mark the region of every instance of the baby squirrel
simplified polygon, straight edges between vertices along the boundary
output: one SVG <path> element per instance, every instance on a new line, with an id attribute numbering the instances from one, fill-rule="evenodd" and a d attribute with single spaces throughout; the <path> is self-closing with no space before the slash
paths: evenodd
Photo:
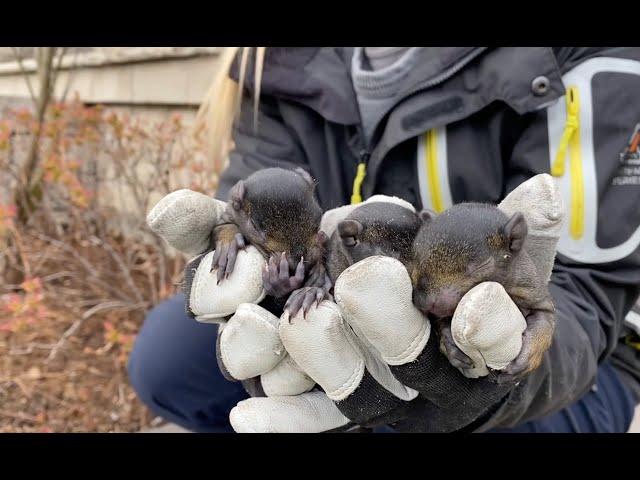
<path id="1" fill-rule="evenodd" d="M 555 324 L 555 310 L 547 284 L 539 275 L 535 265 L 524 247 L 528 229 L 524 216 L 518 212 L 510 218 L 495 206 L 477 203 L 460 203 L 437 215 L 427 210 L 420 213 L 424 223 L 415 238 L 413 249 L 414 255 L 410 272 L 413 285 L 413 303 L 424 313 L 435 319 L 440 338 L 440 348 L 454 366 L 463 369 L 473 368 L 473 361 L 454 344 L 451 332 L 451 318 L 460 299 L 474 286 L 486 281 L 499 282 L 524 314 L 527 324 L 520 353 L 496 378 L 499 383 L 512 380 L 535 369 L 540 365 L 544 353 L 550 346 Z"/>
<path id="2" fill-rule="evenodd" d="M 323 253 L 328 237 L 318 230 L 323 212 L 314 196 L 315 182 L 309 174 L 301 168 L 290 170 L 279 168 L 267 168 L 255 172 L 245 179 L 239 181 L 231 188 L 221 224 L 214 228 L 211 241 L 215 248 L 211 270 L 217 269 L 218 283 L 231 274 L 234 268 L 238 251 L 245 248 L 247 242 L 257 248 L 268 261 L 263 272 L 263 285 L 267 295 L 280 299 L 304 285 L 311 286 L 324 284 L 326 275 L 323 259 Z"/>
<path id="3" fill-rule="evenodd" d="M 293 318 L 301 308 L 305 315 L 313 304 L 317 304 L 325 298 L 331 298 L 331 290 L 338 276 L 347 268 L 365 258 L 376 255 L 388 256 L 400 260 L 405 266 L 411 261 L 413 241 L 421 225 L 421 218 L 414 212 L 397 204 L 388 202 L 370 202 L 357 207 L 340 222 L 329 240 L 325 258 L 325 262 L 328 278 L 324 284 L 305 287 L 294 292 L 285 305 L 285 318 Z"/>

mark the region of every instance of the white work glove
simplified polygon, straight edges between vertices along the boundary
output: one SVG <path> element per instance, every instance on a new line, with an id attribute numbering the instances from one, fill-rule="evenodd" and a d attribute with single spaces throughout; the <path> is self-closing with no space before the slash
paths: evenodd
<path id="1" fill-rule="evenodd" d="M 280 319 L 261 306 L 242 303 L 238 307 L 234 315 L 226 322 L 219 335 L 216 349 L 221 370 L 227 378 L 244 381 L 247 388 L 250 381 L 252 386 L 247 389 L 254 395 L 281 396 L 291 396 L 310 391 L 316 383 L 306 374 L 287 353 L 279 334 Z M 358 205 L 347 205 L 324 213 L 321 223 L 321 229 L 330 237 L 339 222 Z M 407 208 L 414 209 L 409 203 L 396 197 L 378 195 L 368 199 L 367 202 L 386 201 L 397 203 Z M 212 289 L 215 283 L 215 275 L 207 273 L 203 268 L 196 268 L 196 275 L 209 276 L 211 280 L 208 288 Z M 223 282 L 233 282 L 236 277 L 234 272 L 231 277 Z M 192 301 L 196 302 L 200 295 L 199 292 Z"/>
<path id="2" fill-rule="evenodd" d="M 256 249 L 250 246 L 238 252 L 234 270 L 230 277 L 218 285 L 215 273 L 211 272 L 212 259 L 214 252 L 211 240 L 213 228 L 220 224 L 227 203 L 190 190 L 184 189 L 170 193 L 160 200 L 150 211 L 147 216 L 147 222 L 151 229 L 175 249 L 192 257 L 186 269 L 184 290 L 187 297 L 187 312 L 198 321 L 220 323 L 227 317 L 233 314 L 241 303 L 258 303 L 266 296 L 262 286 L 262 270 L 265 264 L 264 259 Z"/>
<path id="3" fill-rule="evenodd" d="M 190 190 L 182 189 L 166 195 L 147 214 L 147 222 L 151 229 L 175 249 L 192 257 L 186 267 L 183 289 L 186 296 L 186 312 L 198 322 L 219 324 L 216 353 L 222 373 L 230 380 L 240 380 L 251 395 L 293 395 L 310 390 L 316 384 L 296 366 L 294 361 L 287 355 L 277 332 L 279 319 L 267 309 L 258 305 L 265 297 L 262 274 L 266 261 L 254 247 L 249 246 L 239 251 L 232 274 L 218 285 L 216 270 L 211 271 L 212 260 L 214 253 L 211 237 L 213 229 L 221 223 L 227 203 Z M 323 218 L 323 227 L 330 236 L 339 221 L 356 206 L 346 206 L 327 212 Z M 388 200 L 413 208 L 406 202 L 396 198 L 376 196 L 367 201 Z"/>
<path id="4" fill-rule="evenodd" d="M 336 303 L 325 301 L 308 313 L 306 318 L 296 317 L 289 323 L 271 317 L 270 326 L 251 348 L 263 353 L 256 355 L 244 354 L 244 366 L 263 363 L 269 349 L 287 351 L 296 370 L 316 382 L 323 389 L 296 395 L 287 393 L 288 376 L 279 376 L 280 384 L 267 398 L 253 398 L 240 402 L 231 412 L 230 421 L 237 432 L 319 432 L 345 428 L 354 424 L 369 426 L 391 424 L 400 431 L 455 431 L 474 425 L 493 406 L 500 402 L 515 384 L 498 385 L 487 379 L 488 369 L 501 370 L 519 354 L 526 323 L 519 310 L 498 283 L 479 284 L 462 298 L 452 320 L 452 332 L 456 343 L 477 364 L 472 376 L 481 378 L 465 378 L 439 351 L 437 337 L 431 334 L 430 324 L 412 304 L 412 286 L 406 268 L 397 260 L 385 257 L 370 257 L 348 268 L 339 278 L 334 288 Z M 538 175 L 518 187 L 499 205 L 508 215 L 517 209 L 525 214 L 530 231 L 526 247 L 543 277 L 548 279 L 553 262 L 563 211 L 559 194 L 550 175 Z M 240 344 L 226 352 L 226 362 L 232 365 L 242 349 Z M 263 378 L 272 372 L 263 369 Z"/>
<path id="5" fill-rule="evenodd" d="M 147 222 L 151 229 L 175 249 L 191 257 L 185 269 L 185 277 L 183 288 L 186 298 L 185 309 L 188 315 L 203 323 L 219 323 L 218 344 L 227 321 L 242 306 L 238 320 L 241 323 L 247 321 L 245 317 L 255 318 L 254 311 L 267 318 L 274 316 L 257 305 L 265 296 L 262 278 L 262 271 L 266 263 L 262 256 L 254 246 L 248 246 L 238 252 L 233 273 L 224 281 L 218 284 L 215 270 L 211 272 L 212 260 L 214 253 L 211 237 L 213 229 L 221 223 L 226 203 L 197 192 L 185 189 L 173 192 L 162 198 L 150 211 L 147 216 Z M 218 354 L 218 362 L 224 374 L 231 380 L 246 380 L 243 384 L 251 395 L 261 394 L 255 380 L 248 377 L 234 377 L 226 371 Z"/>

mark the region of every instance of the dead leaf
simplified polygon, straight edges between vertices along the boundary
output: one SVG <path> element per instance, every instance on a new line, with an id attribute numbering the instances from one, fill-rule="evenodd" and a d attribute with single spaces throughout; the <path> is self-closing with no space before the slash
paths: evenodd
<path id="1" fill-rule="evenodd" d="M 32 380 L 37 380 L 42 378 L 42 374 L 41 370 L 37 367 L 33 365 L 23 376 L 26 378 Z"/>

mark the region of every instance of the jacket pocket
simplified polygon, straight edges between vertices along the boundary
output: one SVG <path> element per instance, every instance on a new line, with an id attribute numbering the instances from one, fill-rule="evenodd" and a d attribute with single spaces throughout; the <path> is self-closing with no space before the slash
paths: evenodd
<path id="1" fill-rule="evenodd" d="M 584 62 L 565 74 L 563 80 L 567 91 L 565 97 L 547 109 L 550 170 L 558 183 L 567 207 L 567 216 L 558 246 L 558 252 L 573 260 L 586 263 L 605 263 L 623 259 L 637 250 L 640 240 L 640 157 L 635 171 L 629 155 L 623 155 L 636 125 L 640 120 L 640 62 L 621 58 L 597 57 Z M 628 180 L 619 180 L 621 174 L 626 176 Z"/>

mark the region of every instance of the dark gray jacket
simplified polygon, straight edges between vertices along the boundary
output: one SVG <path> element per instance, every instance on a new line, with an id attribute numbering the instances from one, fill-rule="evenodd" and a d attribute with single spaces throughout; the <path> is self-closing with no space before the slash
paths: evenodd
<path id="1" fill-rule="evenodd" d="M 495 426 L 511 426 L 555 412 L 582 396 L 593 386 L 598 362 L 611 357 L 633 389 L 640 393 L 640 353 L 624 343 L 629 330 L 623 321 L 640 292 L 640 152 L 628 148 L 635 127 L 640 121 L 640 48 L 464 47 L 438 47 L 423 49 L 420 64 L 405 80 L 404 93 L 376 129 L 371 145 L 364 144 L 355 94 L 350 76 L 351 48 L 304 48 L 268 48 L 263 72 L 258 131 L 253 130 L 253 109 L 249 97 L 243 103 L 241 118 L 234 134 L 236 147 L 221 178 L 218 197 L 225 198 L 231 185 L 258 169 L 273 166 L 304 166 L 318 181 L 317 196 L 325 210 L 349 203 L 358 162 L 365 162 L 368 170 L 362 188 L 363 198 L 379 193 L 402 197 L 419 208 L 428 207 L 438 211 L 463 200 L 497 203 L 520 183 L 537 174 L 549 172 L 564 135 L 577 120 L 577 128 L 567 144 L 564 174 L 555 173 L 567 205 L 569 219 L 559 245 L 551 288 L 557 310 L 557 324 L 554 341 L 541 367 L 514 389 L 482 430 Z M 250 72 L 245 85 L 250 95 L 254 80 Z M 231 76 L 237 79 L 237 69 L 233 67 Z M 569 90 L 574 101 L 566 103 Z"/>

